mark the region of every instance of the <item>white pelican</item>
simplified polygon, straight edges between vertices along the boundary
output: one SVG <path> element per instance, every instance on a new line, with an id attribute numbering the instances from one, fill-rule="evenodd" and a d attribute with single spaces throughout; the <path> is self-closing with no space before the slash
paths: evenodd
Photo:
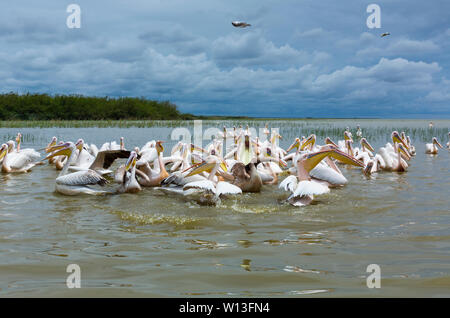
<path id="1" fill-rule="evenodd" d="M 443 148 L 443 147 L 438 141 L 436 137 L 433 137 L 432 139 L 432 143 L 427 143 L 425 146 L 425 153 L 428 154 L 437 154 L 438 152 L 438 145 L 442 150 Z"/>
<path id="2" fill-rule="evenodd" d="M 4 173 L 22 173 L 30 171 L 36 164 L 36 159 L 40 158 L 35 156 L 32 152 L 22 152 L 10 151 L 12 143 L 14 142 L 10 141 L 6 144 L 3 144 L 1 149 L 0 156 L 1 164 L 2 162 L 1 171 Z"/>
<path id="3" fill-rule="evenodd" d="M 301 154 L 296 163 L 297 176 L 290 176 L 286 178 L 280 183 L 279 187 L 292 193 L 287 200 L 289 203 L 295 206 L 302 206 L 310 204 L 313 199 L 313 195 L 328 193 L 329 189 L 327 185 L 312 179 L 310 173 L 325 157 L 332 156 L 346 163 L 359 166 L 364 166 L 360 162 L 355 160 L 346 154 L 333 147 L 331 147 L 317 152 Z"/>
<path id="4" fill-rule="evenodd" d="M 136 178 L 136 169 L 137 155 L 135 151 L 132 151 L 127 161 L 122 179 L 123 180 L 121 186 L 118 191 L 120 193 L 136 193 L 142 190 L 142 189 L 138 182 Z"/>
<path id="5" fill-rule="evenodd" d="M 201 204 L 215 204 L 220 201 L 220 197 L 224 195 L 235 194 L 239 194 L 243 191 L 238 187 L 228 182 L 222 181 L 215 175 L 222 169 L 225 173 L 227 169 L 225 162 L 221 158 L 211 155 L 206 158 L 204 162 L 195 165 L 191 171 L 187 174 L 186 179 L 194 177 L 201 173 L 209 172 L 208 178 L 202 178 L 186 183 L 182 187 L 177 187 L 167 188 L 163 187 L 158 189 L 168 192 L 173 192 L 182 194 L 196 201 Z"/>
<path id="6" fill-rule="evenodd" d="M 90 186 L 97 185 L 103 186 L 108 182 L 102 176 L 93 170 L 86 170 L 68 173 L 68 170 L 71 159 L 76 155 L 77 146 L 73 142 L 68 142 L 63 144 L 52 147 L 50 151 L 58 150 L 47 156 L 44 160 L 63 155 L 67 156 L 68 159 L 56 180 L 56 185 L 55 190 L 60 193 L 66 195 L 73 195 L 84 194 L 99 195 L 109 193 L 103 190 L 98 190 Z M 79 145 L 77 150 L 80 150 Z"/>
<path id="7" fill-rule="evenodd" d="M 362 131 L 359 125 L 357 125 L 357 132 L 356 133 L 357 137 L 361 138 L 362 136 Z"/>
<path id="8" fill-rule="evenodd" d="M 389 151 L 386 147 L 381 147 L 379 152 L 384 161 L 385 165 L 384 170 L 390 171 L 403 172 L 407 171 L 408 165 L 402 157 L 402 153 L 409 161 L 410 157 L 408 151 L 404 148 L 403 144 L 395 142 L 394 145 L 394 152 Z"/>
<path id="9" fill-rule="evenodd" d="M 414 146 L 412 145 L 411 140 L 409 136 L 407 136 L 407 144 L 409 151 L 409 153 L 413 156 L 417 155 L 416 154 L 416 151 Z"/>
<path id="10" fill-rule="evenodd" d="M 162 181 L 170 176 L 169 175 L 165 167 L 162 157 L 164 149 L 162 145 L 163 141 L 157 141 L 155 147 L 157 154 L 155 169 L 151 168 L 148 162 L 140 166 L 139 165 L 139 170 L 143 172 L 148 178 L 139 178 L 138 180 L 141 186 L 147 187 L 151 187 L 160 186 Z"/>

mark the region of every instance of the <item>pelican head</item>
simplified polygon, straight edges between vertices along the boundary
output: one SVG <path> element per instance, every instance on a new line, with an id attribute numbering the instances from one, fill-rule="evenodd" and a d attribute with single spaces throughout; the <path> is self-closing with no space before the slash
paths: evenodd
<path id="1" fill-rule="evenodd" d="M 0 149 L 0 160 L 3 159 L 3 158 L 6 154 L 8 151 L 8 145 L 6 144 L 2 144 L 2 145 Z"/>
<path id="2" fill-rule="evenodd" d="M 84 140 L 82 139 L 78 139 L 76 143 L 75 144 L 76 149 L 77 149 L 81 152 L 83 148 L 84 144 Z"/>
<path id="3" fill-rule="evenodd" d="M 57 137 L 55 136 L 53 136 L 50 142 L 45 149 L 45 153 L 46 151 L 48 154 L 48 149 L 56 145 L 57 143 Z"/>
<path id="4" fill-rule="evenodd" d="M 397 143 L 404 145 L 406 148 L 407 146 L 404 141 L 400 136 L 398 132 L 397 131 L 393 131 L 391 135 L 392 140 L 394 144 Z"/>
<path id="5" fill-rule="evenodd" d="M 44 161 L 50 159 L 57 156 L 65 156 L 70 157 L 73 151 L 77 149 L 76 145 L 71 142 L 67 142 L 60 145 L 58 145 L 54 146 L 49 149 L 52 153 L 43 159 L 41 160 Z"/>
<path id="6" fill-rule="evenodd" d="M 199 164 L 197 164 L 187 169 L 188 170 L 192 168 L 194 169 L 185 177 L 189 177 L 200 173 L 205 172 L 211 173 L 214 168 L 218 165 L 225 172 L 229 171 L 228 170 L 226 164 L 224 160 L 216 156 L 210 155 L 210 156 L 206 158 L 206 160 Z"/>
<path id="7" fill-rule="evenodd" d="M 339 148 L 337 144 L 332 141 L 331 138 L 327 137 L 325 138 L 325 142 L 327 145 L 331 145 L 337 148 Z"/>
<path id="8" fill-rule="evenodd" d="M 436 137 L 433 137 L 432 139 L 432 143 L 436 145 L 442 149 L 443 149 L 443 147 L 438 141 Z"/>
<path id="9" fill-rule="evenodd" d="M 136 166 L 137 158 L 137 153 L 135 151 L 131 151 L 130 155 L 126 163 L 125 168 L 127 170 L 128 170 L 132 167 L 134 167 Z"/>
<path id="10" fill-rule="evenodd" d="M 316 139 L 316 138 L 315 134 L 311 134 L 303 143 L 300 148 L 301 152 L 302 151 L 309 145 L 310 145 L 310 150 L 311 148 L 311 151 L 314 146 Z"/>
<path id="11" fill-rule="evenodd" d="M 21 135 L 20 131 L 17 135 L 16 140 L 17 144 L 20 144 L 22 135 Z"/>
<path id="12" fill-rule="evenodd" d="M 162 145 L 163 141 L 158 140 L 156 143 L 156 147 L 155 147 L 158 153 L 158 156 L 159 154 L 164 152 L 164 147 Z"/>
<path id="13" fill-rule="evenodd" d="M 365 175 L 370 175 L 371 173 L 372 168 L 374 164 L 374 162 L 372 159 L 367 163 L 366 167 L 363 168 L 363 171 Z"/>
<path id="14" fill-rule="evenodd" d="M 6 143 L 8 147 L 8 153 L 12 152 L 15 147 L 15 142 L 11 140 L 10 140 Z"/>
<path id="15" fill-rule="evenodd" d="M 290 145 L 290 147 L 286 150 L 287 152 L 291 151 L 294 147 L 298 149 L 300 146 L 300 139 L 297 137 L 294 142 L 294 143 Z"/>
<path id="16" fill-rule="evenodd" d="M 373 152 L 374 151 L 375 151 L 373 147 L 370 145 L 366 139 L 367 138 L 362 138 L 360 141 L 361 146 L 368 149 Z"/>

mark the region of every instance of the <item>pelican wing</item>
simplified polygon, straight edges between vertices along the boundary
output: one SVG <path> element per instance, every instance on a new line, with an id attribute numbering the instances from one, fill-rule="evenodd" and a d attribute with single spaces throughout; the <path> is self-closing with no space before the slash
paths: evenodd
<path id="1" fill-rule="evenodd" d="M 184 191 L 193 189 L 197 189 L 202 190 L 209 191 L 215 194 L 216 194 L 216 190 L 215 186 L 213 182 L 209 180 L 205 180 L 201 181 L 198 181 L 190 182 L 184 185 L 183 188 Z M 189 193 L 191 192 L 186 192 Z"/>
<path id="2" fill-rule="evenodd" d="M 315 195 L 324 194 L 330 192 L 329 188 L 317 182 L 309 181 L 300 181 L 297 186 L 294 192 L 288 199 L 289 200 L 295 197 L 300 197 L 310 195 Z"/>
<path id="3" fill-rule="evenodd" d="M 130 151 L 122 150 L 106 150 L 98 152 L 98 153 L 96 158 L 89 168 L 89 169 L 93 170 L 104 169 L 108 169 L 113 163 L 117 158 L 129 158 L 130 154 Z"/>
<path id="4" fill-rule="evenodd" d="M 314 177 L 313 178 L 329 182 L 330 184 L 337 185 L 343 185 L 347 183 L 348 182 L 346 178 L 344 176 L 333 169 L 325 165 L 320 164 L 310 171 L 310 176 Z"/>
<path id="5" fill-rule="evenodd" d="M 283 190 L 287 191 L 294 192 L 298 184 L 298 181 L 296 176 L 291 175 L 287 177 L 280 183 L 279 188 L 285 189 Z"/>
<path id="6" fill-rule="evenodd" d="M 7 160 L 7 164 L 9 165 L 11 169 L 16 170 L 31 168 L 34 164 L 34 160 L 33 156 L 28 155 L 30 154 L 19 152 L 21 153 L 14 153 L 8 154 Z"/>
<path id="7" fill-rule="evenodd" d="M 216 189 L 216 193 L 219 197 L 221 195 L 234 194 L 238 194 L 242 193 L 242 190 L 238 187 L 234 185 L 227 182 L 221 181 L 217 183 Z"/>
<path id="8" fill-rule="evenodd" d="M 102 186 L 107 183 L 107 180 L 101 176 L 96 172 L 92 170 L 87 170 L 83 171 L 79 171 L 58 177 L 56 180 L 56 183 L 62 185 L 76 186 L 89 185 L 95 185 L 97 184 Z"/>

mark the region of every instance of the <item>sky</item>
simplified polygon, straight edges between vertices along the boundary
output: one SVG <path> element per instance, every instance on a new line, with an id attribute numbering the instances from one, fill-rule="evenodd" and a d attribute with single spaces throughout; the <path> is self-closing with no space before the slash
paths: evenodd
<path id="1" fill-rule="evenodd" d="M 307 117 L 450 118 L 450 0 L 421 1 L 415 0 L 364 1 L 358 0 L 117 0 L 44 0 L 34 1 L 16 0 L 0 9 L 0 92 L 64 94 L 82 94 L 92 96 L 134 96 L 174 102 L 181 111 L 195 114 L 267 117 Z M 370 14 L 366 11 L 368 4 L 377 4 L 381 9 L 381 28 L 368 28 L 366 21 Z M 66 22 L 69 14 L 66 9 L 72 3 L 81 7 L 80 28 L 68 28 Z M 247 28 L 235 28 L 230 23 L 237 20 L 252 24 Z M 390 32 L 389 36 L 381 37 L 382 32 Z"/>

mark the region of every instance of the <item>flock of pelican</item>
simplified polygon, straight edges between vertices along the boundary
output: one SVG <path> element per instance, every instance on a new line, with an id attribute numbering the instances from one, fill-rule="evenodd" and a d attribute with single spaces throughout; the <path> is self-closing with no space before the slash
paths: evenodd
<path id="1" fill-rule="evenodd" d="M 389 142 L 376 153 L 374 149 L 363 135 L 359 124 L 356 132 L 357 146 L 348 126 L 343 135 L 344 139 L 336 143 L 327 137 L 324 145 L 318 145 L 314 134 L 297 138 L 286 150 L 279 146 L 279 140 L 283 137 L 275 130 L 269 131 L 267 125 L 264 130 L 266 137 L 263 142 L 256 136 L 252 136 L 249 129 L 224 127 L 220 135 L 214 139 L 204 148 L 188 143 L 179 142 L 171 149 L 170 156 L 164 156 L 163 142 L 154 140 L 148 142 L 140 148 L 126 150 L 123 137 L 118 144 L 114 141 L 105 143 L 99 148 L 93 144 L 86 144 L 83 139 L 72 142 L 58 141 L 55 136 L 44 149 L 21 149 L 21 134 L 19 133 L 15 141 L 11 140 L 0 147 L 0 161 L 2 173 L 19 173 L 28 172 L 37 165 L 43 165 L 46 161 L 60 171 L 55 181 L 55 191 L 65 195 L 89 194 L 100 195 L 115 193 L 135 193 L 141 191 L 143 187 L 153 187 L 167 194 L 184 196 L 202 204 L 215 204 L 225 196 L 237 195 L 247 192 L 260 192 L 263 186 L 277 186 L 288 193 L 286 202 L 295 206 L 302 206 L 310 204 L 315 196 L 330 192 L 330 188 L 343 187 L 348 181 L 338 166 L 346 165 L 358 167 L 367 176 L 380 171 L 403 172 L 407 171 L 409 162 L 416 152 L 409 137 L 403 132 L 393 131 Z M 444 148 L 434 136 L 431 143 L 426 145 L 426 154 L 438 154 L 438 147 Z M 115 160 L 121 158 L 127 161 L 114 170 L 110 169 Z M 104 185 L 117 183 L 113 189 Z M 42 161 L 40 151 L 44 151 L 46 155 Z M 447 146 L 450 151 L 450 132 Z"/>

